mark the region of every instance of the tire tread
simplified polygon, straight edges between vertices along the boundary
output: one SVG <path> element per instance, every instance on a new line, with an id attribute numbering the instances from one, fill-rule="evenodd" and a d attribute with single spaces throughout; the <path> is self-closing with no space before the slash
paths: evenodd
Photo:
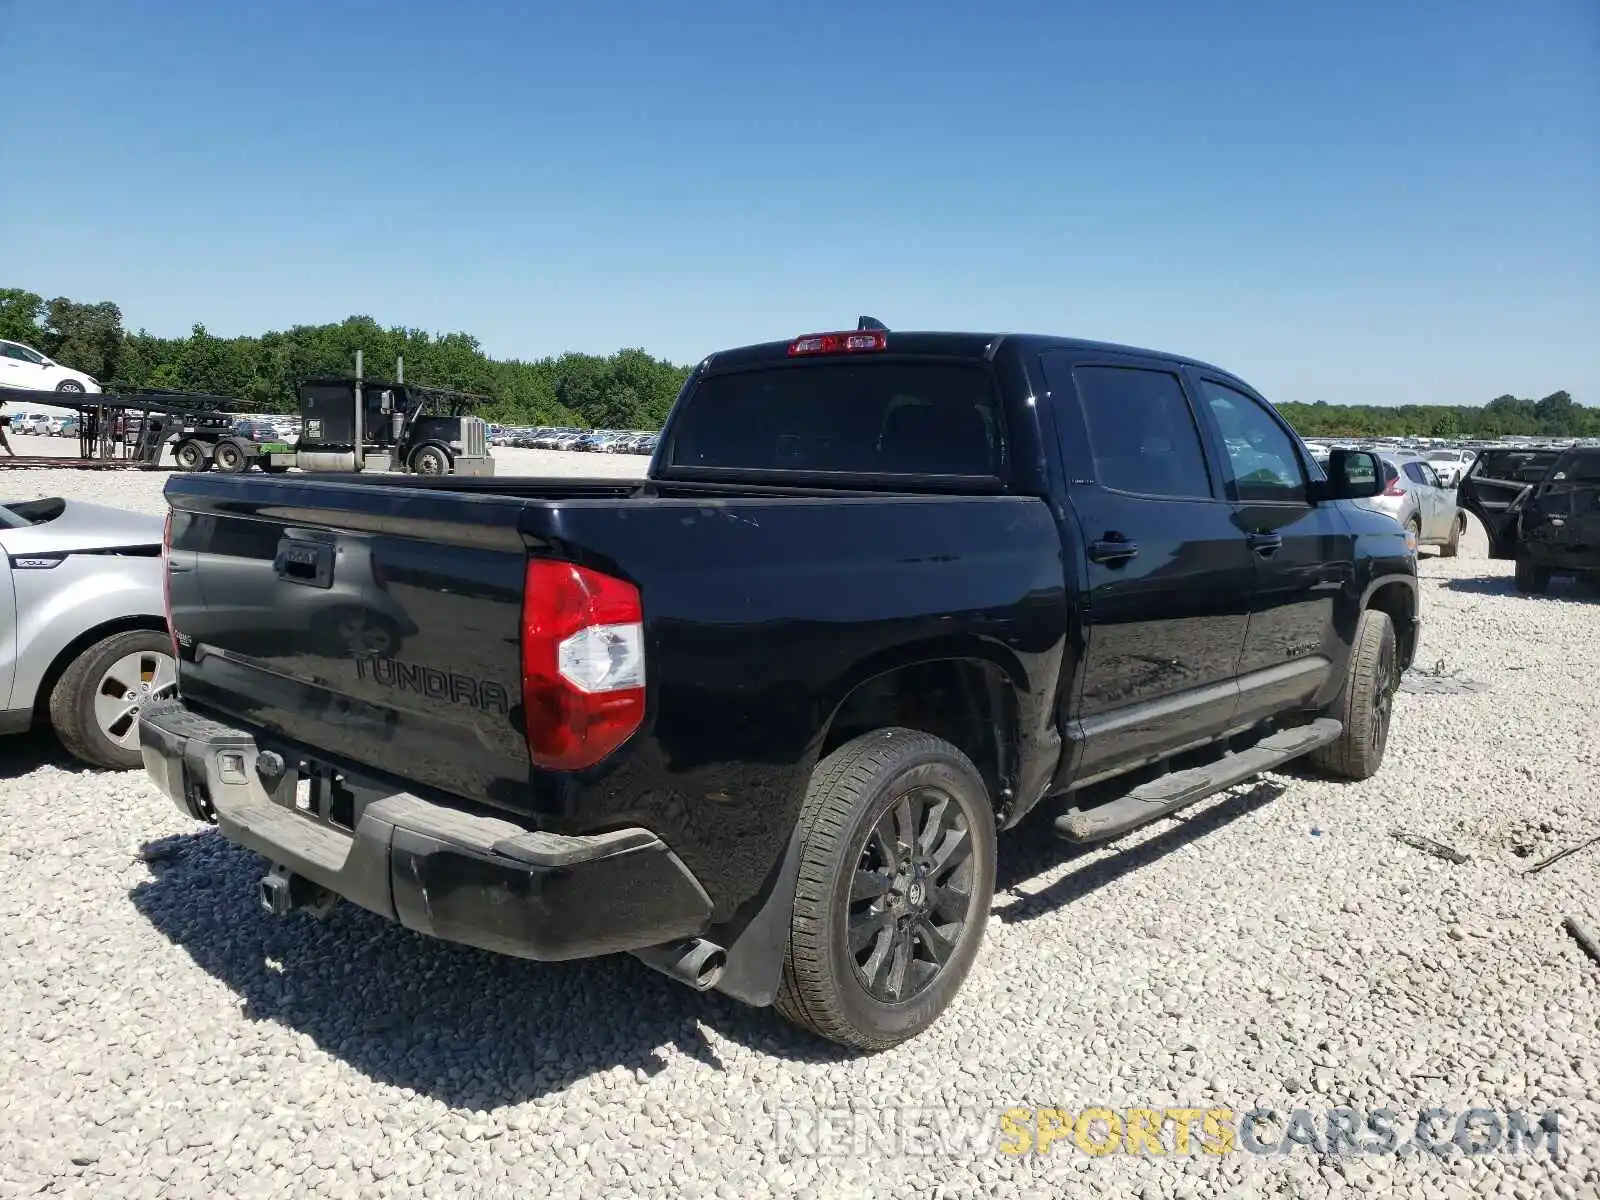
<path id="1" fill-rule="evenodd" d="M 58 738 L 71 755 L 87 764 L 113 770 L 129 770 L 138 766 L 113 752 L 116 748 L 106 743 L 93 724 L 92 705 L 83 704 L 84 689 L 97 683 L 93 676 L 124 655 L 151 648 L 150 641 L 165 636 L 148 629 L 134 629 L 112 634 L 86 647 L 65 669 L 52 688 L 48 704 L 51 724 Z"/>
<path id="2" fill-rule="evenodd" d="M 1378 668 L 1386 642 L 1393 642 L 1395 635 L 1388 613 L 1375 609 L 1366 609 L 1361 616 L 1354 641 L 1351 664 L 1344 688 L 1334 706 L 1334 714 L 1343 722 L 1343 732 L 1337 740 L 1313 752 L 1309 757 L 1314 765 L 1339 777 L 1357 781 L 1370 778 L 1381 766 L 1381 756 L 1375 762 L 1369 733 L 1373 717 L 1372 677 Z"/>
<path id="3" fill-rule="evenodd" d="M 802 856 L 798 874 L 789 945 L 774 1006 L 788 1020 L 824 1038 L 863 1050 L 884 1050 L 906 1039 L 902 1036 L 870 1036 L 845 1019 L 834 999 L 841 981 L 835 980 L 828 952 L 829 901 L 834 875 L 833 859 L 852 831 L 859 806 L 866 801 L 892 763 L 930 754 L 949 759 L 979 779 L 975 766 L 957 747 L 929 734 L 902 728 L 885 728 L 866 734 L 840 746 L 819 763 L 813 774 L 799 816 Z"/>

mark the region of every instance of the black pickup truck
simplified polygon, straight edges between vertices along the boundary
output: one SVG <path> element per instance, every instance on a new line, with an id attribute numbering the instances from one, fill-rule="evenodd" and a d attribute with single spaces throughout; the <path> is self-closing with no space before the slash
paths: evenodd
<path id="1" fill-rule="evenodd" d="M 168 601 L 182 700 L 146 711 L 140 732 L 147 771 L 183 810 L 271 860 L 261 896 L 268 909 L 325 911 L 338 896 L 432 936 L 541 961 L 628 951 L 682 982 L 769 1006 L 823 1036 L 862 1050 L 888 1047 L 929 1026 L 962 985 L 983 933 L 995 878 L 996 835 L 1048 801 L 1028 828 L 1081 841 L 1109 839 L 1300 755 L 1347 779 L 1370 777 L 1383 759 L 1394 690 L 1419 636 L 1415 561 L 1398 523 L 1349 503 L 1382 487 L 1374 455 L 1338 451 L 1323 471 L 1271 406 L 1233 374 L 1173 355 L 1049 336 L 890 332 L 865 319 L 860 328 L 714 353 L 691 372 L 644 480 L 174 475 L 169 482 Z"/>

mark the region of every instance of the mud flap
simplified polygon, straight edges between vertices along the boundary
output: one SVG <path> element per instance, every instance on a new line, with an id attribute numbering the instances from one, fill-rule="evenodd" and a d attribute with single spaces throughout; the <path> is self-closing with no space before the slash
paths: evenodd
<path id="1" fill-rule="evenodd" d="M 768 1007 L 774 1002 L 781 982 L 782 969 L 790 935 L 802 848 L 798 821 L 766 898 L 740 934 L 727 948 L 726 964 L 714 990 L 756 1007 Z"/>

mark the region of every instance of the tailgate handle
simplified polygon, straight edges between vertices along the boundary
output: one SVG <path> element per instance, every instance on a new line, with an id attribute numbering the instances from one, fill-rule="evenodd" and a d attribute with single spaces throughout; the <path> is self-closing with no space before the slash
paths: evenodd
<path id="1" fill-rule="evenodd" d="M 331 588 L 333 569 L 333 548 L 329 544 L 286 537 L 278 545 L 274 566 L 278 577 L 287 582 L 319 588 Z"/>

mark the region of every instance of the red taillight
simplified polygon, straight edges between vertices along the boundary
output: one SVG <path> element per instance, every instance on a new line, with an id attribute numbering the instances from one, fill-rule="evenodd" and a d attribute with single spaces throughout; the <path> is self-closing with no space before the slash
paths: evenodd
<path id="1" fill-rule="evenodd" d="M 886 334 L 874 331 L 853 331 L 807 335 L 792 342 L 787 350 L 790 356 L 818 354 L 851 353 L 867 351 L 881 351 L 887 348 Z"/>
<path id="2" fill-rule="evenodd" d="M 641 725 L 645 708 L 645 670 L 641 598 L 637 589 L 625 581 L 569 563 L 535 559 L 526 568 L 522 632 L 523 702 L 527 744 L 534 765 L 553 770 L 577 770 L 597 763 L 623 743 Z"/>
<path id="3" fill-rule="evenodd" d="M 1382 494 L 1389 497 L 1399 497 L 1405 495 L 1405 490 L 1402 484 L 1400 475 L 1397 474 L 1389 479 Z"/>
<path id="4" fill-rule="evenodd" d="M 178 659 L 178 645 L 172 607 L 170 560 L 172 541 L 172 514 L 170 508 L 165 518 L 163 538 L 162 564 L 161 568 L 163 584 L 164 612 L 175 663 Z"/>

